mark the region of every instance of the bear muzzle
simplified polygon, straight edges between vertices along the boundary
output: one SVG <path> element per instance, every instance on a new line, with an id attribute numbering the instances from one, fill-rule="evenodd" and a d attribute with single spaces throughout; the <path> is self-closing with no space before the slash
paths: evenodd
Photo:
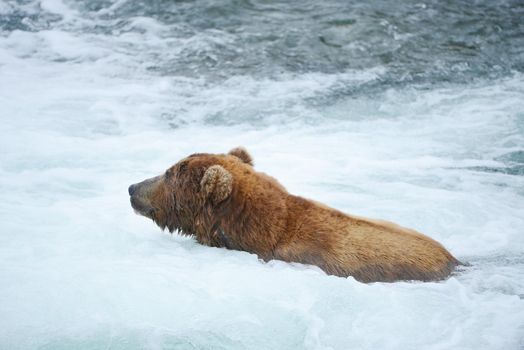
<path id="1" fill-rule="evenodd" d="M 131 205 L 135 212 L 146 217 L 151 218 L 154 211 L 154 207 L 151 203 L 151 197 L 153 193 L 163 178 L 163 175 L 147 179 L 139 183 L 133 184 L 128 188 L 128 192 L 130 196 L 130 201 Z"/>

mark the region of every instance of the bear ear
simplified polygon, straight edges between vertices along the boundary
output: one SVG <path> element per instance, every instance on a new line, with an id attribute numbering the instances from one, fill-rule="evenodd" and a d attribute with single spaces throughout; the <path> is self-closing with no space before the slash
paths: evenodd
<path id="1" fill-rule="evenodd" d="M 228 154 L 236 157 L 243 161 L 243 162 L 252 166 L 254 165 L 252 156 L 251 156 L 245 148 L 240 146 L 241 147 L 232 148 L 234 149 L 230 150 Z"/>
<path id="2" fill-rule="evenodd" d="M 219 165 L 213 165 L 208 168 L 205 172 L 200 183 L 201 189 L 206 197 L 210 199 L 216 204 L 224 200 L 229 196 L 232 191 L 233 177 L 226 169 Z"/>

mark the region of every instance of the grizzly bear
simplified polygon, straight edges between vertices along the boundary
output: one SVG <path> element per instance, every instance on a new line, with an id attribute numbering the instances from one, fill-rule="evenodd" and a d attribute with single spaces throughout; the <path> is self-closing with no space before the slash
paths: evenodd
<path id="1" fill-rule="evenodd" d="M 422 234 L 385 221 L 374 220 L 346 214 L 318 202 L 290 194 L 277 180 L 254 169 L 252 158 L 244 148 L 238 147 L 225 154 L 214 154 L 200 153 L 190 155 L 169 168 L 164 174 L 130 186 L 129 190 L 131 205 L 138 213 L 151 219 L 163 229 L 167 228 L 171 232 L 178 230 L 181 234 L 194 236 L 198 242 L 204 245 L 244 251 L 256 254 L 266 262 L 272 259 L 316 265 L 329 274 L 344 277 L 351 276 L 362 282 L 410 280 L 431 281 L 444 279 L 449 276 L 460 262 L 451 255 L 441 244 Z"/>

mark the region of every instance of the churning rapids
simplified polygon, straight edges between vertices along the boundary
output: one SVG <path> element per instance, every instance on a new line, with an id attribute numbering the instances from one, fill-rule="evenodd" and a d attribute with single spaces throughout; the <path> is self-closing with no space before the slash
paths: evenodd
<path id="1" fill-rule="evenodd" d="M 280 1 L 238 0 L 227 1 L 35 0 L 0 0 L 0 349 L 522 349 L 524 345 L 524 3 L 520 1 Z M 193 240 L 161 232 L 153 223 L 132 213 L 126 191 L 129 184 L 158 174 L 179 159 L 193 152 L 223 152 L 242 144 L 253 154 L 257 168 L 276 177 L 293 193 L 315 199 L 352 214 L 385 219 L 416 229 L 443 243 L 458 258 L 472 265 L 445 281 L 436 283 L 367 284 L 326 275 L 313 267 L 274 261 L 265 264 L 249 253 L 200 246 Z"/>

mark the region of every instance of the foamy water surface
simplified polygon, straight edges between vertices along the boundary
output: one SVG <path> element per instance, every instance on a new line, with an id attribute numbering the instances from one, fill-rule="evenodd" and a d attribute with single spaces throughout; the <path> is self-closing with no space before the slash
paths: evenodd
<path id="1" fill-rule="evenodd" d="M 524 20 L 524 6 L 519 1 L 441 4 L 410 1 L 361 3 L 338 1 L 297 3 L 253 1 L 155 1 L 138 3 L 125 0 L 70 1 L 64 0 L 0 1 L 0 349 L 522 349 L 524 345 Z M 162 232 L 150 221 L 133 213 L 127 197 L 127 185 L 158 174 L 179 159 L 196 152 L 220 153 L 243 144 L 255 158 L 256 168 L 278 178 L 290 192 L 315 199 L 352 214 L 387 219 L 425 233 L 443 243 L 457 258 L 472 264 L 446 281 L 435 283 L 363 283 L 325 275 L 317 268 L 274 261 L 265 264 L 249 253 L 200 246 L 193 240 Z"/>

